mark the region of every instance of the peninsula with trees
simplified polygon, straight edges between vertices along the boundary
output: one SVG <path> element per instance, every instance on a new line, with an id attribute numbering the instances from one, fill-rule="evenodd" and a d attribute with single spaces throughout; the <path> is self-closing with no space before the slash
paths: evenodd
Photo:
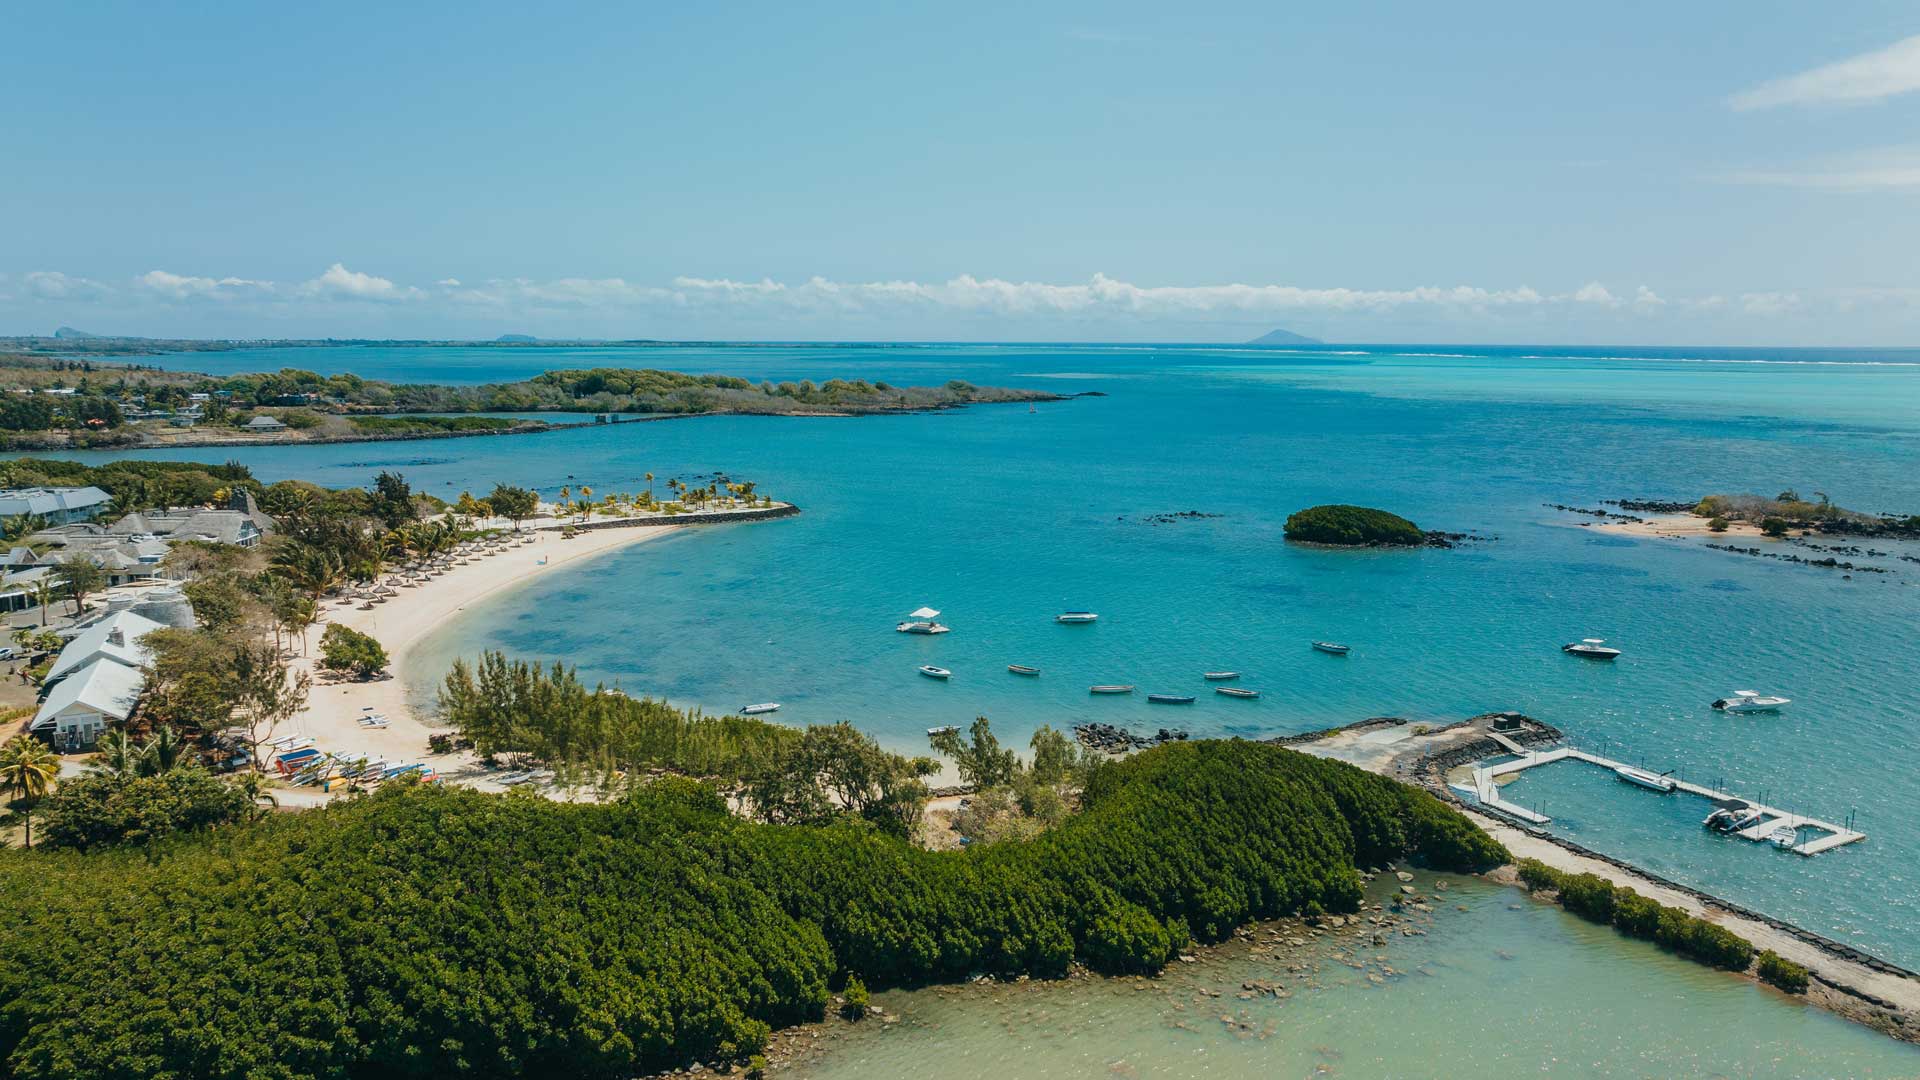
<path id="1" fill-rule="evenodd" d="M 135 448 L 306 442 L 353 442 L 529 433 L 608 423 L 724 414 L 835 417 L 941 410 L 971 405 L 1063 400 L 1052 392 L 979 386 L 957 379 L 935 387 L 904 387 L 866 379 L 775 382 L 651 369 L 611 368 L 554 370 L 520 381 L 472 385 L 388 382 L 288 368 L 268 373 L 217 376 L 121 362 L 7 352 L 0 341 L 0 449 Z M 529 413 L 572 414 L 549 420 Z"/>

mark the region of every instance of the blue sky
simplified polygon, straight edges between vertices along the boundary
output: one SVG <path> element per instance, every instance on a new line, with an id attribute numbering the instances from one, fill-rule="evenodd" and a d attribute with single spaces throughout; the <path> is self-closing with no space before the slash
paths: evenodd
<path id="1" fill-rule="evenodd" d="M 559 336 L 1035 340 L 1241 340 L 1276 325 L 1335 340 L 1920 345 L 1920 8 L 1875 0 L 1824 4 L 1748 2 L 1670 4 L 996 4 L 465 5 L 37 4 L 10 10 L 0 91 L 0 333 L 46 333 L 61 323 L 111 333 L 202 336 Z"/>

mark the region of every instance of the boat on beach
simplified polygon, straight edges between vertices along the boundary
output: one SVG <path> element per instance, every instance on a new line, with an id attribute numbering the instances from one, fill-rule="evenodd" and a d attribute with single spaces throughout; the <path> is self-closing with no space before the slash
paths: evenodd
<path id="1" fill-rule="evenodd" d="M 1632 766 L 1623 765 L 1614 769 L 1617 778 L 1622 781 L 1662 793 L 1670 793 L 1675 790 L 1676 784 L 1670 777 Z"/>
<path id="2" fill-rule="evenodd" d="M 1093 623 L 1099 618 L 1098 614 L 1093 612 L 1076 610 L 1063 612 L 1057 615 L 1055 621 L 1064 624 L 1080 624 Z"/>
<path id="3" fill-rule="evenodd" d="M 952 672 L 948 669 L 932 665 L 922 665 L 917 669 L 919 673 L 926 677 L 943 680 L 951 678 Z"/>
<path id="4" fill-rule="evenodd" d="M 1242 699 L 1256 699 L 1260 697 L 1259 691 L 1240 688 L 1238 687 L 1215 687 L 1215 694 Z"/>
<path id="5" fill-rule="evenodd" d="M 777 702 L 768 702 L 747 705 L 741 708 L 740 713 L 746 716 L 767 714 L 778 711 L 782 706 Z"/>
<path id="6" fill-rule="evenodd" d="M 897 624 L 896 631 L 904 633 L 930 635 L 950 632 L 950 628 L 935 621 L 941 612 L 929 607 L 922 607 L 910 613 L 906 621 Z"/>
<path id="7" fill-rule="evenodd" d="M 1327 654 L 1344 656 L 1350 653 L 1351 646 L 1344 644 L 1328 641 L 1314 641 L 1310 644 L 1313 649 Z"/>
<path id="8" fill-rule="evenodd" d="M 1127 684 L 1103 684 L 1090 687 L 1090 693 L 1107 695 L 1116 694 L 1132 694 L 1136 689 L 1135 685 Z"/>
<path id="9" fill-rule="evenodd" d="M 1041 674 L 1041 670 L 1037 667 L 1019 664 L 1007 664 L 1007 670 L 1011 673 L 1024 676 L 1037 676 Z"/>
<path id="10" fill-rule="evenodd" d="M 1790 703 L 1791 699 L 1783 697 L 1762 695 L 1753 690 L 1736 690 L 1730 696 L 1712 701 L 1712 707 L 1717 710 L 1732 713 L 1778 712 Z"/>
<path id="11" fill-rule="evenodd" d="M 1213 671 L 1203 673 L 1204 680 L 1213 681 L 1221 681 L 1234 680 L 1240 678 L 1240 673 L 1236 671 Z"/>
<path id="12" fill-rule="evenodd" d="M 1154 704 L 1194 704 L 1196 697 L 1189 695 L 1159 694 L 1150 694 L 1146 696 L 1148 702 Z"/>
<path id="13" fill-rule="evenodd" d="M 1563 652 L 1589 659 L 1608 661 L 1615 659 L 1622 653 L 1619 649 L 1606 646 L 1603 639 L 1589 638 L 1562 646 Z"/>

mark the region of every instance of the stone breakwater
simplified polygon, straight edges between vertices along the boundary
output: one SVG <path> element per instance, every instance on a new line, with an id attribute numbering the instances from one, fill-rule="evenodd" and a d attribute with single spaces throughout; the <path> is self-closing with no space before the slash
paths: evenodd
<path id="1" fill-rule="evenodd" d="M 1094 722 L 1075 726 L 1074 731 L 1077 740 L 1088 749 L 1110 754 L 1119 754 L 1148 748 L 1168 742 L 1183 741 L 1190 736 L 1183 730 L 1160 728 L 1154 736 L 1139 735 L 1110 724 Z"/>

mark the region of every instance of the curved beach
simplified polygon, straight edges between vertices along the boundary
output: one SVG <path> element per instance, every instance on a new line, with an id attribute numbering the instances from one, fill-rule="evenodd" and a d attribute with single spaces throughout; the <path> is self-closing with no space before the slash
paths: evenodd
<path id="1" fill-rule="evenodd" d="M 433 728 L 407 703 L 411 651 L 430 633 L 477 602 L 524 585 L 550 572 L 680 530 L 685 524 L 597 524 L 568 538 L 557 531 L 528 531 L 534 542 L 489 555 L 473 556 L 466 563 L 367 610 L 359 601 L 328 603 L 322 623 L 309 635 L 307 655 L 296 658 L 295 669 L 310 672 L 315 680 L 306 707 L 276 733 L 312 736 L 322 751 L 402 762 L 425 761 L 446 779 L 488 787 L 470 751 L 429 756 L 426 742 Z M 337 677 L 318 670 L 318 634 L 327 624 L 339 624 L 375 637 L 388 652 L 390 664 L 387 676 L 371 681 Z M 284 806 L 324 802 L 329 796 L 315 789 L 283 789 L 278 794 Z M 386 716 L 389 727 L 365 728 L 357 720 L 368 710 Z"/>

